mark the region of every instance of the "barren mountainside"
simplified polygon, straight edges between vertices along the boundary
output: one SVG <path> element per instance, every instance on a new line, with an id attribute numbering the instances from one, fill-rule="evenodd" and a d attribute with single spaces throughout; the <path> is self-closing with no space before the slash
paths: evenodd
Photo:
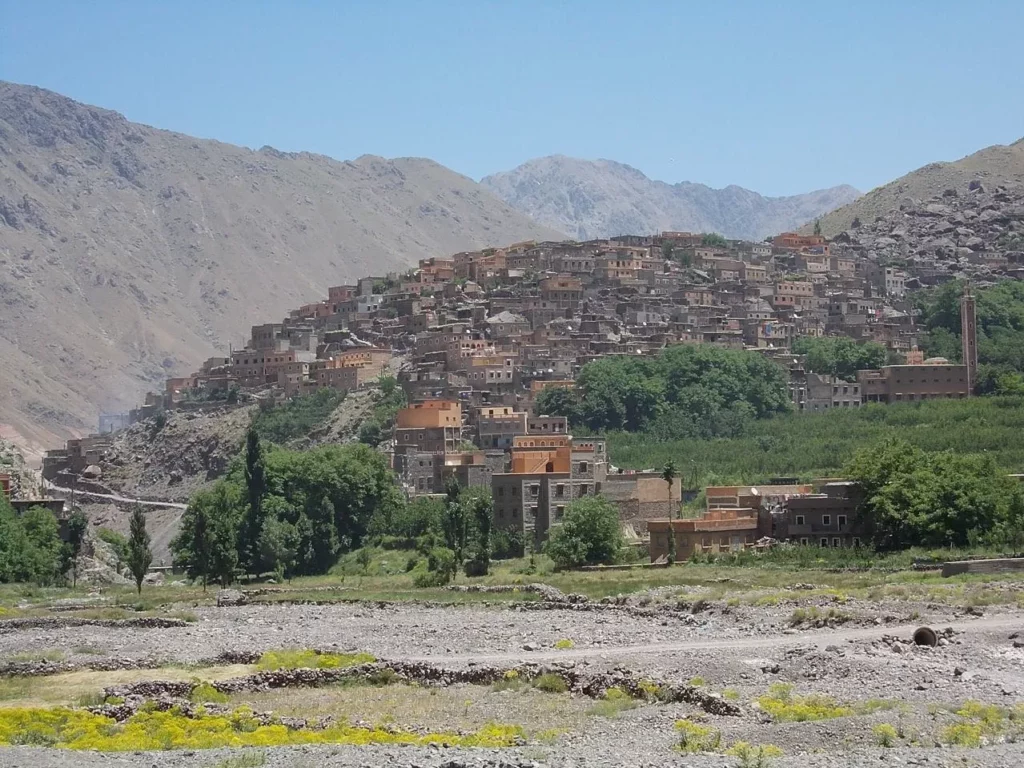
<path id="1" fill-rule="evenodd" d="M 673 185 L 651 179 L 630 166 L 608 160 L 591 161 L 559 156 L 550 156 L 529 161 L 510 171 L 485 177 L 481 182 L 503 200 L 542 223 L 581 240 L 627 234 L 650 234 L 665 230 L 717 232 L 729 237 L 759 240 L 769 235 L 795 228 L 857 198 L 860 192 L 846 185 L 789 197 L 767 197 L 734 185 L 719 190 L 686 181 Z"/>
<path id="2" fill-rule="evenodd" d="M 190 371 L 209 356 L 243 340 L 251 324 L 277 319 L 293 308 L 325 296 L 327 286 L 409 266 L 424 257 L 530 238 L 559 238 L 563 236 L 532 221 L 471 180 L 427 159 L 364 156 L 349 162 L 306 153 L 283 153 L 267 147 L 257 151 L 131 123 L 118 113 L 85 105 L 43 89 L 0 82 L 0 435 L 37 448 L 72 434 L 95 430 L 97 411 L 129 408 L 167 376 Z"/>
<path id="3" fill-rule="evenodd" d="M 902 204 L 910 200 L 922 201 L 940 195 L 947 189 L 963 190 L 971 181 L 980 181 L 991 188 L 1003 184 L 1024 184 L 1024 137 L 1010 145 L 996 145 L 985 148 L 954 162 L 938 162 L 929 164 L 867 193 L 857 200 L 834 211 L 821 219 L 822 232 L 830 237 L 850 228 L 856 218 L 865 225 L 898 210 Z"/>

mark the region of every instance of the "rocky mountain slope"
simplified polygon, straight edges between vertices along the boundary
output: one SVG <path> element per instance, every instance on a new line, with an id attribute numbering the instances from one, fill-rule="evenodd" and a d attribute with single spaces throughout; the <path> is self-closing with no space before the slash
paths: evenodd
<path id="1" fill-rule="evenodd" d="M 608 160 L 589 161 L 561 156 L 550 156 L 529 161 L 510 171 L 485 177 L 481 182 L 503 200 L 545 225 L 562 231 L 579 240 L 626 234 L 649 234 L 665 230 L 718 232 L 730 237 L 759 240 L 769 235 L 793 229 L 857 198 L 860 193 L 848 185 L 794 196 L 770 198 L 734 185 L 720 190 L 689 182 L 669 184 L 651 179 L 632 167 Z"/>
<path id="2" fill-rule="evenodd" d="M 947 189 L 964 189 L 971 181 L 978 180 L 991 188 L 999 185 L 1024 183 L 1024 137 L 1011 145 L 995 145 L 981 150 L 957 161 L 932 163 L 871 191 L 855 201 L 831 212 L 820 220 L 823 233 L 829 237 L 849 228 L 857 218 L 864 225 L 899 209 L 907 200 L 925 200 L 941 194 Z"/>
<path id="3" fill-rule="evenodd" d="M 924 200 L 908 197 L 895 209 L 836 234 L 832 247 L 833 252 L 849 254 L 880 262 L 901 264 L 926 283 L 949 275 L 968 278 L 976 282 L 985 282 L 1024 262 L 1024 184 L 1007 184 L 992 186 L 977 179 L 960 187 L 949 187 L 936 196 Z"/>
<path id="4" fill-rule="evenodd" d="M 189 371 L 207 357 L 243 340 L 251 324 L 277 319 L 291 309 L 324 296 L 329 285 L 405 267 L 424 257 L 525 239 L 562 237 L 506 205 L 476 183 L 427 159 L 364 157 L 344 162 L 308 153 L 286 154 L 267 147 L 258 151 L 137 125 L 117 113 L 82 104 L 43 89 L 0 82 L 0 369 L 0 435 L 34 447 L 53 444 L 66 435 L 94 430 L 98 411 L 129 408 L 147 388 L 161 385 L 166 375 Z"/>

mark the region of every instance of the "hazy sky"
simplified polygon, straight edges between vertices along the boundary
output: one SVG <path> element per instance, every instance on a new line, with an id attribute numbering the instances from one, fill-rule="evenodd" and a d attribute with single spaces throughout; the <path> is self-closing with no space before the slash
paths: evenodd
<path id="1" fill-rule="evenodd" d="M 584 0 L 579 2 L 322 0 L 233 1 L 145 0 L 0 0 L 0 78 L 37 85 L 125 114 L 130 120 L 232 143 L 319 152 L 344 160 L 364 154 L 427 156 L 474 178 L 550 153 L 619 160 L 666 181 L 692 180 L 719 187 L 734 183 L 768 194 L 791 194 L 842 183 L 869 189 L 930 161 L 955 159 L 992 143 L 1009 143 L 1024 136 L 1024 1 L 875 0 L 799 2 Z"/>

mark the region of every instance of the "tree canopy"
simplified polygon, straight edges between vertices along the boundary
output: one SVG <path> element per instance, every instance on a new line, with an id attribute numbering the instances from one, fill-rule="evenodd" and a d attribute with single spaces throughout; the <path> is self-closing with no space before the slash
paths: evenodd
<path id="1" fill-rule="evenodd" d="M 230 581 L 237 566 L 251 573 L 276 572 L 283 575 L 324 573 L 335 563 L 339 554 L 358 548 L 369 531 L 371 519 L 394 520 L 405 506 L 384 457 L 364 445 L 329 445 L 306 451 L 295 451 L 268 445 L 259 451 L 261 471 L 236 458 L 227 476 L 207 490 L 196 493 L 183 517 L 181 531 L 172 546 L 176 563 L 187 568 L 193 578 L 208 576 L 222 582 Z M 249 481 L 263 473 L 259 505 L 259 525 L 252 523 L 253 496 Z M 254 449 L 245 453 L 253 459 Z"/>
<path id="2" fill-rule="evenodd" d="M 806 355 L 806 369 L 814 373 L 833 376 L 849 381 L 856 381 L 857 370 L 878 368 L 886 364 L 887 351 L 884 346 L 875 342 L 859 343 L 848 337 L 801 337 L 794 342 L 792 349 L 795 354 Z"/>
<path id="3" fill-rule="evenodd" d="M 990 456 L 975 454 L 959 454 L 949 451 L 929 453 L 898 439 L 889 439 L 860 451 L 846 467 L 846 477 L 858 483 L 864 495 L 861 511 L 866 531 L 876 546 L 887 550 L 919 546 L 929 547 L 964 546 L 1002 531 L 1014 494 L 1019 492 Z"/>
<path id="4" fill-rule="evenodd" d="M 699 345 L 684 344 L 667 348 L 656 357 L 613 356 L 592 362 L 583 367 L 575 388 L 550 388 L 543 390 L 537 399 L 536 413 L 567 416 L 573 425 L 595 431 L 623 430 L 627 431 L 660 430 L 662 438 L 701 436 L 714 437 L 738 434 L 747 420 L 789 411 L 786 374 L 781 367 L 756 353 Z"/>
<path id="5" fill-rule="evenodd" d="M 559 567 L 572 567 L 589 564 L 612 563 L 619 557 L 623 544 L 620 522 L 617 507 L 604 497 L 596 496 L 578 499 L 567 507 L 561 524 L 552 528 L 545 551 Z"/>

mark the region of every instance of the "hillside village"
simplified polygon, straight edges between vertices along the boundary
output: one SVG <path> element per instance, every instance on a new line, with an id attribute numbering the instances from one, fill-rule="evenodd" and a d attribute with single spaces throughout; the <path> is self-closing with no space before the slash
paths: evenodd
<path id="1" fill-rule="evenodd" d="M 597 493 L 615 502 L 628 532 L 649 545 L 651 560 L 666 556 L 670 537 L 679 554 L 752 546 L 767 538 L 831 547 L 859 546 L 856 489 L 841 481 L 801 484 L 789 477 L 767 486 L 704 489 L 708 508 L 701 519 L 677 520 L 683 482 L 667 482 L 660 469 L 628 472 L 614 466 L 603 438 L 572 436 L 567 417 L 538 412 L 537 397 L 548 388 L 571 387 L 584 364 L 610 355 L 651 356 L 674 344 L 700 344 L 756 352 L 784 367 L 793 410 L 811 412 L 856 408 L 867 402 L 887 403 L 969 397 L 976 377 L 976 342 L 965 332 L 964 365 L 922 355 L 910 293 L 960 277 L 978 286 L 1016 276 L 1024 251 L 1008 249 L 1024 220 L 1015 192 L 975 184 L 928 202 L 908 201 L 895 222 L 880 220 L 833 237 L 784 233 L 765 242 L 727 240 L 717 235 L 675 232 L 583 242 L 521 242 L 504 247 L 425 258 L 409 272 L 366 277 L 353 284 L 332 286 L 324 299 L 294 309 L 287 318 L 252 327 L 248 345 L 207 361 L 190 376 L 173 378 L 130 414 L 104 416 L 104 432 L 172 411 L 199 411 L 254 399 L 266 406 L 326 388 L 349 393 L 370 387 L 395 370 L 409 406 L 399 410 L 383 447 L 406 496 L 442 494 L 451 475 L 464 487 L 489 487 L 494 497 L 494 526 L 515 532 L 537 549 L 574 499 Z M 801 337 L 841 336 L 885 346 L 889 365 L 857 372 L 856 382 L 810 371 L 791 347 Z M 110 435 L 73 440 L 44 459 L 43 477 L 62 484 L 103 463 Z M 973 328 L 973 297 L 964 296 L 964 328 Z"/>

